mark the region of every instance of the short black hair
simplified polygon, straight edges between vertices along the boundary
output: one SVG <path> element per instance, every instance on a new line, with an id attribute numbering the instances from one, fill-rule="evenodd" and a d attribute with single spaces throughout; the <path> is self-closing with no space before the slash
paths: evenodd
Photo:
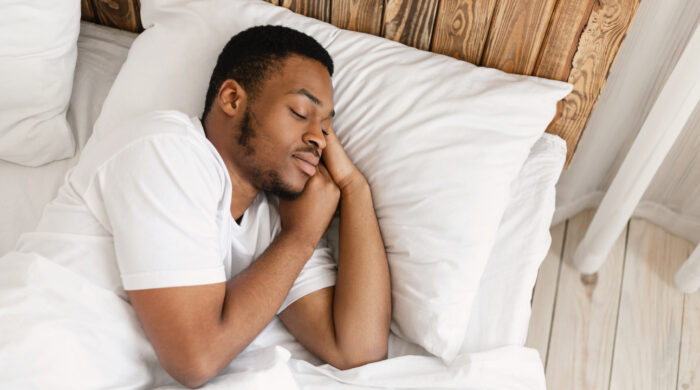
<path id="1" fill-rule="evenodd" d="M 267 25 L 252 27 L 233 36 L 226 45 L 219 56 L 211 77 L 206 97 L 202 121 L 205 120 L 222 84 L 229 79 L 233 79 L 243 87 L 250 99 L 254 98 L 261 88 L 262 82 L 269 78 L 271 72 L 281 70 L 281 61 L 292 55 L 298 55 L 316 60 L 326 67 L 331 77 L 334 71 L 333 59 L 322 45 L 308 35 L 288 27 Z"/>

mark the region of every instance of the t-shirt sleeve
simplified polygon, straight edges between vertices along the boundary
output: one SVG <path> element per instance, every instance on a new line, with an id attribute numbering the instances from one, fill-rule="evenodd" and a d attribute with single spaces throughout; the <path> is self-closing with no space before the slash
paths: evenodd
<path id="1" fill-rule="evenodd" d="M 336 263 L 333 258 L 331 249 L 328 247 L 326 238 L 322 238 L 312 255 L 303 268 L 293 285 L 278 312 L 278 314 L 299 299 L 313 292 L 330 286 L 334 286 L 336 282 L 336 272 L 337 268 Z"/>
<path id="2" fill-rule="evenodd" d="M 135 141 L 105 163 L 98 169 L 93 183 L 102 198 L 104 210 L 113 236 L 115 253 L 124 289 L 131 290 L 197 285 L 225 282 L 226 278 L 220 244 L 217 221 L 218 206 L 223 193 L 223 184 L 210 152 L 187 136 L 172 134 L 160 134 Z"/>
<path id="3" fill-rule="evenodd" d="M 325 234 L 319 242 L 311 257 L 309 259 L 296 279 L 277 313 L 278 314 L 283 311 L 290 305 L 299 299 L 307 295 L 316 291 L 336 284 L 337 265 L 333 253 Z M 272 237 L 276 236 L 281 230 L 278 207 L 278 198 L 271 196 L 270 201 L 272 208 Z"/>

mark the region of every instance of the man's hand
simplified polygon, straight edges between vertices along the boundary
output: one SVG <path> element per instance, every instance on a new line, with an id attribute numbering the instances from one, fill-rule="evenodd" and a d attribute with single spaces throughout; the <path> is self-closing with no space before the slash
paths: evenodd
<path id="1" fill-rule="evenodd" d="M 175 379 L 189 387 L 198 387 L 218 373 L 263 330 L 274 316 L 301 270 L 311 256 L 321 237 L 327 227 L 339 201 L 339 189 L 324 166 L 319 163 L 317 171 L 308 182 L 301 196 L 293 201 L 280 201 L 280 212 L 282 231 L 262 255 L 246 269 L 225 283 L 203 285 L 127 291 L 131 303 L 162 365 Z"/>
<path id="2" fill-rule="evenodd" d="M 340 195 L 340 191 L 324 164 L 320 162 L 317 167 L 317 171 L 308 181 L 301 196 L 295 200 L 291 201 L 280 199 L 279 211 L 281 220 L 282 230 L 285 234 L 291 234 L 298 238 L 301 242 L 315 248 L 329 224 L 338 205 Z"/>
<path id="3" fill-rule="evenodd" d="M 365 181 L 364 177 L 348 157 L 337 136 L 332 126 L 328 126 L 326 138 L 326 147 L 323 152 L 322 160 L 327 167 L 330 174 L 334 181 L 342 191 L 346 189 L 350 185 L 357 181 Z"/>
<path id="4" fill-rule="evenodd" d="M 386 358 L 388 347 L 388 340 L 391 318 L 391 301 L 390 278 L 386 255 L 372 201 L 371 191 L 366 179 L 348 157 L 333 130 L 329 128 L 323 158 L 333 180 L 341 190 L 340 206 L 339 253 L 336 285 L 316 291 L 301 298 L 279 313 L 279 317 L 290 331 L 306 348 L 324 361 L 340 369 L 348 369 Z"/>

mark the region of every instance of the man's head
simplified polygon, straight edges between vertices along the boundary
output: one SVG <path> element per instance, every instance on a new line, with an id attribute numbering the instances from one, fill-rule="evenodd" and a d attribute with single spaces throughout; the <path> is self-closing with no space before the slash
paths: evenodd
<path id="1" fill-rule="evenodd" d="M 221 52 L 211 78 L 202 119 L 208 136 L 228 163 L 232 164 L 239 175 L 257 189 L 271 192 L 283 198 L 291 199 L 299 195 L 313 172 L 325 145 L 324 129 L 330 126 L 333 114 L 333 93 L 331 79 L 333 72 L 333 62 L 326 50 L 314 39 L 298 31 L 280 26 L 259 26 L 243 31 L 232 38 Z"/>

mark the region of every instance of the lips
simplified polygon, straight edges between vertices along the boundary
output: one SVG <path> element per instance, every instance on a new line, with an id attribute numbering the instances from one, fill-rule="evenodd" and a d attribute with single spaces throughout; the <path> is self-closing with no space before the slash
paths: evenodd
<path id="1" fill-rule="evenodd" d="M 298 166 L 306 173 L 310 176 L 314 175 L 316 171 L 316 167 L 320 159 L 320 158 L 315 155 L 311 153 L 304 152 L 294 153 L 293 156 Z"/>

